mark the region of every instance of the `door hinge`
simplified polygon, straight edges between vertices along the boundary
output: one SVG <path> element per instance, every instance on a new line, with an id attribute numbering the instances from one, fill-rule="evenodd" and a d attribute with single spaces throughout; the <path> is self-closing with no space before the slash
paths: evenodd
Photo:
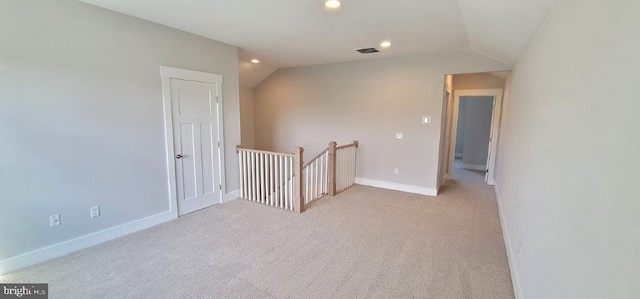
<path id="1" fill-rule="evenodd" d="M 219 96 L 216 96 L 216 103 L 219 103 Z"/>
<path id="2" fill-rule="evenodd" d="M 219 149 L 220 147 L 220 142 L 217 142 L 217 145 Z"/>
<path id="3" fill-rule="evenodd" d="M 222 190 L 222 185 L 219 185 L 219 190 Z"/>

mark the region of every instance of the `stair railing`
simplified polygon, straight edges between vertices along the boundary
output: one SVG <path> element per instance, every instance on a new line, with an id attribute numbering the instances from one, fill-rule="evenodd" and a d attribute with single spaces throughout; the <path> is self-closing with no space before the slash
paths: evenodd
<path id="1" fill-rule="evenodd" d="M 237 150 L 239 158 L 240 178 L 240 198 L 300 213 L 310 204 L 327 194 L 333 196 L 355 184 L 356 166 L 356 150 L 359 142 L 355 140 L 352 144 L 337 146 L 336 142 L 330 142 L 328 147 L 304 164 L 304 148 L 300 147 L 296 148 L 293 153 L 283 153 L 249 149 L 238 146 Z"/>

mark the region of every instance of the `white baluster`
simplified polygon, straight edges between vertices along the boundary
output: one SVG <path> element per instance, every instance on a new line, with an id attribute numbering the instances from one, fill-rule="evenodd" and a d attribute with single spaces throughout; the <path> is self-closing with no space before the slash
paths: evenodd
<path id="1" fill-rule="evenodd" d="M 289 194 L 288 190 L 289 182 L 289 176 L 290 172 L 289 171 L 289 157 L 285 157 L 284 161 L 285 163 L 285 168 L 284 166 L 285 172 L 285 178 L 284 176 L 285 182 L 284 191 L 285 205 L 285 209 L 288 209 L 289 207 Z"/>
<path id="2" fill-rule="evenodd" d="M 314 164 L 313 171 L 313 182 L 314 186 L 313 193 L 313 198 L 314 200 L 317 196 L 318 184 L 317 178 L 318 179 L 317 175 L 318 171 L 318 164 L 316 160 L 313 164 Z"/>
<path id="3" fill-rule="evenodd" d="M 289 157 L 290 161 L 290 176 L 291 178 L 289 186 L 289 210 L 293 210 L 294 209 L 293 205 L 294 195 L 294 188 L 293 186 L 294 182 L 293 178 L 294 174 L 294 157 Z"/>
<path id="4" fill-rule="evenodd" d="M 255 201 L 255 187 L 256 189 L 255 182 L 255 171 L 256 173 L 255 166 L 255 153 L 251 152 L 250 155 L 250 166 L 251 170 L 250 177 L 251 184 L 250 199 L 253 201 Z"/>
<path id="5" fill-rule="evenodd" d="M 269 198 L 269 203 L 272 207 L 273 205 L 273 190 L 274 181 L 273 183 L 274 175 L 273 170 L 274 172 L 273 165 L 273 155 L 270 154 L 269 157 L 269 163 L 268 161 L 269 170 L 268 174 L 269 182 L 268 184 L 269 190 L 268 194 Z"/>
<path id="6" fill-rule="evenodd" d="M 312 163 L 304 169 L 304 181 L 305 183 L 303 187 L 304 193 L 304 199 L 306 203 L 309 199 L 309 179 L 311 175 L 309 173 L 311 166 Z"/>
<path id="7" fill-rule="evenodd" d="M 274 195 L 276 203 L 276 207 L 280 207 L 280 159 L 281 155 L 279 155 L 275 157 L 275 165 L 276 163 L 275 172 L 276 188 L 274 191 Z"/>
<path id="8" fill-rule="evenodd" d="M 243 194 L 243 198 L 247 199 L 248 197 L 248 173 L 247 152 L 243 151 L 242 153 L 243 169 Z"/>

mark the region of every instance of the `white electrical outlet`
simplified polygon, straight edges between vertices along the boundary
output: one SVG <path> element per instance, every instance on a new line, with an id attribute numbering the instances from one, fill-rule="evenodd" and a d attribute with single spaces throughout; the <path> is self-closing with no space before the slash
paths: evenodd
<path id="1" fill-rule="evenodd" d="M 395 175 L 399 174 L 399 169 L 398 168 L 394 168 L 394 173 Z"/>
<path id="2" fill-rule="evenodd" d="M 55 214 L 50 216 L 50 226 L 52 227 L 57 226 L 61 224 L 60 220 L 60 216 L 59 214 Z"/>
<path id="3" fill-rule="evenodd" d="M 402 139 L 403 137 L 403 133 L 401 132 L 397 132 L 396 134 L 396 138 L 398 139 Z"/>
<path id="4" fill-rule="evenodd" d="M 90 212 L 91 218 L 99 216 L 100 214 L 99 206 L 95 206 L 90 208 Z"/>
<path id="5" fill-rule="evenodd" d="M 431 122 L 431 120 L 429 116 L 423 116 L 422 120 L 422 124 L 429 125 Z"/>

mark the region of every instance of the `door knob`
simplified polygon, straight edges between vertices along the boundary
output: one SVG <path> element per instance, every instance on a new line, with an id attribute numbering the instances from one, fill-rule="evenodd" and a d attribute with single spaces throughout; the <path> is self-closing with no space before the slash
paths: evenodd
<path id="1" fill-rule="evenodd" d="M 185 157 L 185 156 L 181 154 L 177 154 L 176 157 L 177 159 L 181 159 L 181 158 Z"/>

